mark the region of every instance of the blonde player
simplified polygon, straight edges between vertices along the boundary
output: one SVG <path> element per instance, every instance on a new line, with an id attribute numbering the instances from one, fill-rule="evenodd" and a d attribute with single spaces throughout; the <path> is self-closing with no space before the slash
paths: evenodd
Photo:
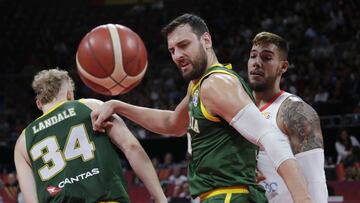
<path id="1" fill-rule="evenodd" d="M 103 102 L 93 99 L 74 100 L 74 89 L 72 80 L 66 71 L 55 69 L 41 71 L 35 76 L 32 86 L 36 94 L 36 103 L 38 107 L 44 114 L 27 126 L 19 138 L 15 147 L 15 162 L 21 189 L 27 203 L 46 202 L 113 202 L 129 203 L 130 201 L 127 193 L 117 148 L 121 149 L 135 172 L 144 183 L 156 202 L 163 203 L 167 202 L 152 164 L 139 142 L 131 133 L 122 120 L 117 116 L 113 116 L 111 123 L 106 130 L 106 134 L 93 131 L 90 116 L 92 109 L 97 107 Z"/>

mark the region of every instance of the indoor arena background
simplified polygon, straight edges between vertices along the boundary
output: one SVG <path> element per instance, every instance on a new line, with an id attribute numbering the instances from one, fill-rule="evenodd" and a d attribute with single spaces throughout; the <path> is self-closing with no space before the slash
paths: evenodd
<path id="1" fill-rule="evenodd" d="M 111 98 L 96 94 L 87 88 L 80 80 L 76 72 L 75 53 L 81 38 L 94 27 L 102 24 L 113 23 L 126 25 L 138 33 L 146 45 L 149 56 L 149 67 L 144 79 L 139 86 L 126 95 L 113 97 L 134 104 L 162 109 L 174 109 L 186 92 L 186 85 L 172 62 L 164 39 L 160 33 L 162 26 L 175 17 L 186 12 L 198 14 L 206 20 L 212 35 L 215 49 L 220 61 L 224 63 L 232 63 L 236 71 L 246 78 L 246 66 L 252 39 L 257 32 L 264 31 L 274 32 L 286 38 L 290 44 L 290 68 L 285 75 L 282 84 L 282 89 L 298 95 L 314 107 L 320 116 L 324 138 L 326 162 L 325 166 L 329 194 L 333 202 L 360 202 L 360 163 L 355 159 L 350 163 L 338 160 L 335 144 L 341 132 L 360 140 L 360 2 L 355 0 L 296 0 L 292 1 L 280 0 L 274 1 L 266 0 L 238 1 L 204 0 L 90 0 L 59 1 L 55 0 L 41 1 L 0 0 L 1 18 L 0 65 L 0 203 L 17 202 L 18 191 L 13 160 L 13 153 L 15 141 L 25 126 L 41 114 L 36 107 L 31 86 L 32 76 L 41 69 L 59 67 L 68 70 L 76 82 L 76 98 L 91 97 L 106 100 Z M 147 131 L 127 120 L 127 123 L 153 161 L 166 194 L 172 202 L 190 202 L 186 180 L 186 136 L 182 138 L 165 138 Z M 151 201 L 145 188 L 132 172 L 124 160 L 126 180 L 132 200 L 136 203 L 146 203 Z M 359 152 L 359 146 L 352 146 L 354 154 Z M 178 180 L 169 179 L 172 174 Z"/>

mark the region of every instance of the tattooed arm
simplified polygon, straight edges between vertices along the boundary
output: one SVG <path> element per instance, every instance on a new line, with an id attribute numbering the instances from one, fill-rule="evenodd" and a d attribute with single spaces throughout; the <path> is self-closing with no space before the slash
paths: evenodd
<path id="1" fill-rule="evenodd" d="M 279 127 L 289 138 L 291 147 L 307 183 L 312 200 L 318 203 L 327 203 L 328 195 L 326 184 L 326 180 L 324 168 L 324 162 L 323 139 L 320 124 L 320 120 L 314 109 L 309 105 L 296 96 L 290 96 L 281 104 L 277 118 L 277 123 Z"/>
<path id="2" fill-rule="evenodd" d="M 318 115 L 312 107 L 297 97 L 295 96 L 290 96 L 281 104 L 277 118 L 277 122 L 280 129 L 287 135 L 288 135 L 293 153 L 296 154 L 307 151 L 317 148 L 323 148 L 323 139 L 320 124 L 320 120 Z"/>

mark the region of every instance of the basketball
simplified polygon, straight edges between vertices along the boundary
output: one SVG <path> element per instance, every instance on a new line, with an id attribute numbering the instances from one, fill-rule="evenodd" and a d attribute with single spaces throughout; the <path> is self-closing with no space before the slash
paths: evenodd
<path id="1" fill-rule="evenodd" d="M 112 96 L 126 93 L 139 84 L 144 76 L 147 68 L 148 61 L 146 48 L 141 38 L 129 28 L 125 26 L 116 24 L 108 24 L 106 25 L 102 25 L 95 28 L 85 35 L 79 44 L 76 55 L 77 70 L 82 81 L 92 90 L 100 94 Z"/>

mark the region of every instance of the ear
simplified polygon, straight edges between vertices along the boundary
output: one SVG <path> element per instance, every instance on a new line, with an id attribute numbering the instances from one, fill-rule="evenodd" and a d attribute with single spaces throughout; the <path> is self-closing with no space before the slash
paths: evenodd
<path id="1" fill-rule="evenodd" d="M 73 93 L 72 89 L 68 89 L 67 94 L 67 100 L 74 100 L 74 91 Z"/>
<path id="2" fill-rule="evenodd" d="M 284 74 L 287 70 L 289 66 L 289 63 L 286 59 L 285 61 L 281 61 L 281 65 L 279 73 L 280 72 L 282 74 Z"/>
<path id="3" fill-rule="evenodd" d="M 201 40 L 205 49 L 213 48 L 212 47 L 212 42 L 211 35 L 207 32 L 206 32 L 201 36 Z"/>
<path id="4" fill-rule="evenodd" d="M 42 108 L 43 106 L 40 100 L 36 99 L 36 104 L 38 109 L 42 111 Z"/>

